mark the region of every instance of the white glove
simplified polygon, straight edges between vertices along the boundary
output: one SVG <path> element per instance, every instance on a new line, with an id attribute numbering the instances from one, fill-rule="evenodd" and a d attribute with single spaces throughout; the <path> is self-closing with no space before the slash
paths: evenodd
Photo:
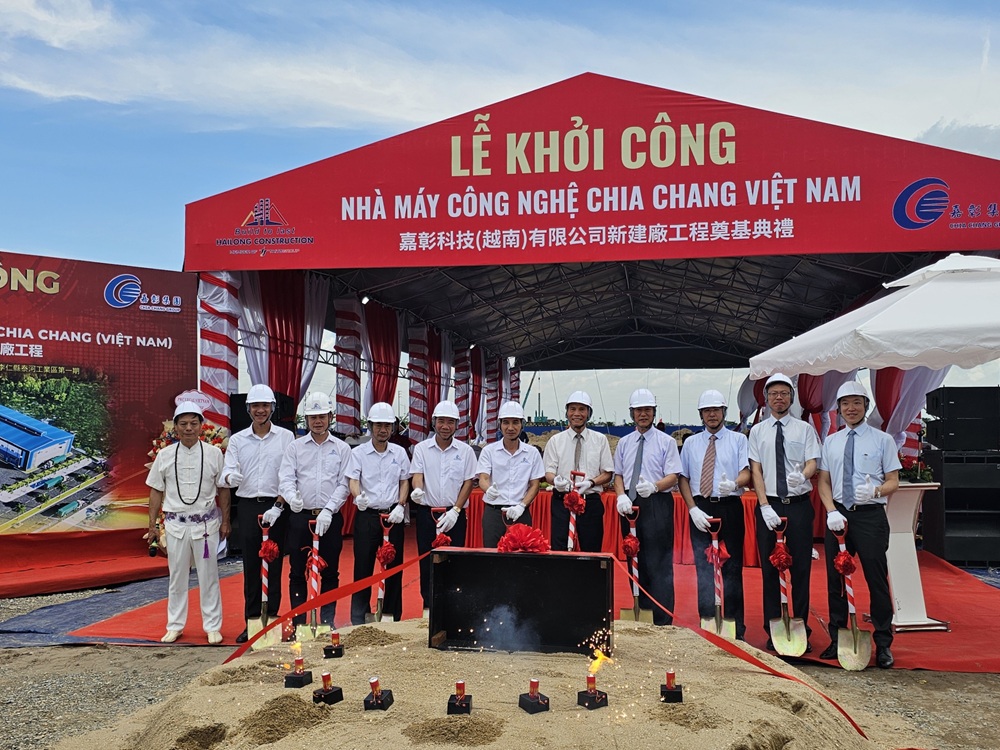
<path id="1" fill-rule="evenodd" d="M 283 511 L 283 507 L 276 505 L 264 512 L 262 519 L 262 523 L 268 526 L 272 526 L 279 518 Z"/>
<path id="2" fill-rule="evenodd" d="M 622 494 L 617 497 L 617 510 L 622 515 L 630 515 L 633 511 L 633 501 L 626 494 Z"/>
<path id="3" fill-rule="evenodd" d="M 403 505 L 396 503 L 388 516 L 387 520 L 389 523 L 396 524 L 404 522 L 405 512 Z"/>
<path id="4" fill-rule="evenodd" d="M 420 503 L 422 502 L 426 494 L 423 488 L 418 487 L 413 489 L 410 494 L 410 498 L 415 502 Z"/>
<path id="5" fill-rule="evenodd" d="M 720 496 L 728 496 L 732 494 L 736 491 L 737 486 L 735 482 L 728 479 L 726 473 L 722 472 L 722 477 L 718 485 L 718 489 Z"/>
<path id="6" fill-rule="evenodd" d="M 648 498 L 652 494 L 656 492 L 655 484 L 647 480 L 640 476 L 635 488 L 638 495 L 644 498 Z"/>
<path id="7" fill-rule="evenodd" d="M 844 529 L 846 522 L 845 516 L 838 510 L 834 510 L 827 514 L 827 526 L 831 531 L 840 532 Z"/>
<path id="8" fill-rule="evenodd" d="M 491 486 L 485 491 L 484 495 L 484 499 L 488 501 L 495 502 L 500 498 L 501 494 L 500 490 L 496 484 L 491 484 Z"/>
<path id="9" fill-rule="evenodd" d="M 866 503 L 871 501 L 875 495 L 875 487 L 872 483 L 869 475 L 866 475 L 864 484 L 857 485 L 854 490 L 855 502 L 860 503 Z"/>
<path id="10" fill-rule="evenodd" d="M 705 533 L 710 533 L 710 524 L 709 519 L 712 517 L 696 506 L 689 508 L 689 514 L 693 523 L 698 530 Z"/>
<path id="11" fill-rule="evenodd" d="M 460 512 L 453 507 L 441 516 L 436 526 L 437 533 L 442 534 L 446 533 L 452 529 L 460 518 Z"/>
<path id="12" fill-rule="evenodd" d="M 780 526 L 782 522 L 776 511 L 768 504 L 760 507 L 762 517 L 769 530 L 773 530 Z"/>
<path id="13" fill-rule="evenodd" d="M 594 485 L 593 481 L 585 479 L 576 482 L 574 486 L 576 490 L 581 496 L 587 493 Z"/>
<path id="14" fill-rule="evenodd" d="M 355 498 L 354 502 L 356 506 L 359 511 L 363 511 L 368 508 L 369 500 L 367 493 L 362 489 Z"/>
<path id="15" fill-rule="evenodd" d="M 572 488 L 572 483 L 567 479 L 561 475 L 555 475 L 552 485 L 556 490 L 564 493 L 569 492 Z"/>
<path id="16" fill-rule="evenodd" d="M 813 547 L 811 552 L 811 556 L 812 560 L 818 560 L 819 558 L 819 554 L 818 550 L 814 547 Z"/>
<path id="17" fill-rule="evenodd" d="M 232 471 L 228 476 L 227 486 L 230 488 L 234 488 L 239 487 L 244 480 L 244 475 L 238 471 Z"/>
<path id="18" fill-rule="evenodd" d="M 297 490 L 293 490 L 290 497 L 286 498 L 291 511 L 297 513 L 303 511 L 304 504 L 300 494 Z"/>
<path id="19" fill-rule="evenodd" d="M 789 496 L 795 496 L 810 493 L 813 488 L 810 481 L 806 480 L 802 485 L 793 485 L 790 481 L 788 486 Z"/>
<path id="20" fill-rule="evenodd" d="M 797 463 L 795 465 L 795 470 L 787 474 L 786 479 L 790 494 L 792 494 L 792 487 L 800 487 L 808 481 L 801 471 L 801 464 Z"/>
<path id="21" fill-rule="evenodd" d="M 315 527 L 315 531 L 318 536 L 323 536 L 330 527 L 333 515 L 329 509 L 323 509 L 317 517 Z"/>
<path id="22" fill-rule="evenodd" d="M 506 508 L 504 512 L 508 521 L 514 522 L 518 520 L 522 514 L 525 508 L 521 503 L 516 503 Z"/>

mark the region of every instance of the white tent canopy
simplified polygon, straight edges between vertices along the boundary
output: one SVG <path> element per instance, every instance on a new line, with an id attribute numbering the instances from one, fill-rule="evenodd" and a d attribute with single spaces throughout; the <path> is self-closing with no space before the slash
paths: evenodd
<path id="1" fill-rule="evenodd" d="M 908 284 L 899 290 L 858 308 L 750 359 L 750 378 L 759 379 L 775 373 L 822 375 L 830 371 L 848 372 L 858 367 L 911 369 L 920 366 L 936 370 L 952 365 L 969 368 L 1000 358 L 1000 259 L 954 255 L 886 286 L 893 287 Z"/>

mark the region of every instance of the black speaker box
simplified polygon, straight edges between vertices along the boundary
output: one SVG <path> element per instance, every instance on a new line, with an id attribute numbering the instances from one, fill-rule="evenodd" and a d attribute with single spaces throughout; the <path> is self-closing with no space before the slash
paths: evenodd
<path id="1" fill-rule="evenodd" d="M 984 419 L 947 418 L 926 422 L 926 441 L 938 449 L 945 451 L 976 451 L 1000 449 L 1000 421 L 994 418 Z"/>
<path id="2" fill-rule="evenodd" d="M 926 395 L 927 413 L 941 419 L 988 419 L 995 420 L 1000 418 L 1000 387 L 940 387 Z"/>
<path id="3" fill-rule="evenodd" d="M 432 553 L 431 598 L 429 617 L 429 647 L 441 649 L 503 651 L 564 652 L 591 654 L 596 646 L 610 654 L 613 634 L 613 558 L 607 554 L 545 553 L 504 553 L 486 550 L 449 549 Z"/>
<path id="4" fill-rule="evenodd" d="M 296 404 L 292 398 L 283 393 L 275 392 L 276 409 L 272 417 L 272 423 L 295 433 L 295 414 Z M 230 406 L 231 434 L 251 426 L 252 421 L 246 407 L 246 394 L 240 393 L 230 394 Z"/>

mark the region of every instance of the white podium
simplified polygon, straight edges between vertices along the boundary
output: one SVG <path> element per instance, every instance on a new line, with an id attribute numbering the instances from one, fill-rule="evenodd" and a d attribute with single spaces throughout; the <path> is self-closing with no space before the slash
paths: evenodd
<path id="1" fill-rule="evenodd" d="M 896 632 L 935 630 L 949 630 L 949 622 L 928 617 L 924 597 L 914 538 L 918 514 L 924 491 L 936 489 L 939 485 L 935 483 L 901 483 L 898 489 L 887 499 L 887 514 L 890 530 L 889 544 L 887 555 L 889 580 L 894 606 L 893 624 Z"/>

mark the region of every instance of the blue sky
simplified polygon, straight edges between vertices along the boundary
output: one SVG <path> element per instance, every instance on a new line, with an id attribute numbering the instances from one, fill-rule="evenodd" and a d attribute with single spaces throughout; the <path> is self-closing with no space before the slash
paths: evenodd
<path id="1" fill-rule="evenodd" d="M 555 2 L 265 2 L 74 0 L 0 0 L 0 203 L 4 208 L 0 250 L 180 270 L 183 261 L 184 205 L 189 202 L 586 71 L 590 71 L 809 118 L 1000 158 L 1000 68 L 990 55 L 991 27 L 1000 27 L 1000 6 L 991 2 L 936 3 L 924 2 Z"/>

